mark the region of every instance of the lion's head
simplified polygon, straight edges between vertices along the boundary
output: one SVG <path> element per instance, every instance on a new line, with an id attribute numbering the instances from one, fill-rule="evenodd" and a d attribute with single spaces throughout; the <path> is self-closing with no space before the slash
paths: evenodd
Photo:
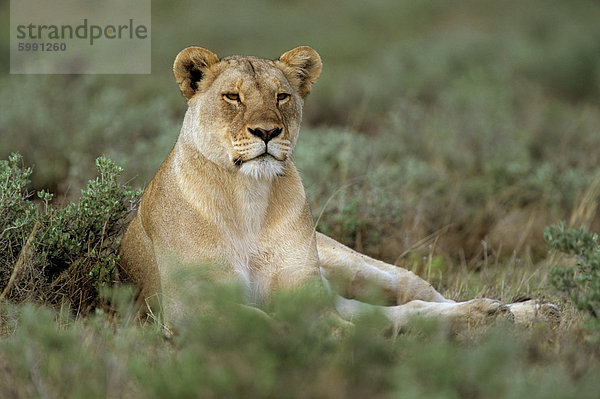
<path id="1" fill-rule="evenodd" d="M 253 57 L 233 56 L 221 59 L 208 50 L 198 47 L 189 47 L 180 52 L 174 62 L 174 74 L 183 95 L 187 98 L 189 107 L 184 124 L 183 131 L 205 157 L 214 163 L 229 170 L 237 170 L 243 174 L 257 178 L 272 178 L 282 173 L 286 162 L 297 140 L 302 114 L 303 101 L 320 74 L 322 66 L 319 55 L 310 47 L 303 46 L 290 50 L 274 61 Z"/>

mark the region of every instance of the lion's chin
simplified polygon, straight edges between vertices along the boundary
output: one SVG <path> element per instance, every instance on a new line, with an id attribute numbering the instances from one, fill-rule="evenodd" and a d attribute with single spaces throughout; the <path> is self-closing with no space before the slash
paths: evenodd
<path id="1" fill-rule="evenodd" d="M 245 162 L 240 167 L 240 172 L 245 175 L 257 179 L 271 179 L 283 175 L 284 167 L 284 163 L 269 155 L 266 154 Z"/>

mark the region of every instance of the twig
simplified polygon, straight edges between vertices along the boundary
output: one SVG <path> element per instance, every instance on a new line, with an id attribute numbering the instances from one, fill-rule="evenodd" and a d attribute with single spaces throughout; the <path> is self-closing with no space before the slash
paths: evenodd
<path id="1" fill-rule="evenodd" d="M 453 224 L 449 224 L 437 230 L 431 234 L 419 240 L 413 244 L 396 258 L 393 264 L 397 265 L 399 261 L 412 251 L 418 248 L 424 246 L 428 242 L 432 240 L 436 242 L 441 235 L 446 233 Z"/>
<path id="2" fill-rule="evenodd" d="M 13 269 L 11 276 L 8 283 L 0 295 L 0 301 L 3 301 L 6 297 L 11 291 L 15 283 L 18 274 L 22 268 L 26 261 L 28 251 L 32 241 L 36 234 L 37 230 L 39 226 L 39 222 L 36 222 L 25 244 L 20 253 L 15 266 Z"/>
<path id="3" fill-rule="evenodd" d="M 26 223 L 27 222 L 23 222 L 23 223 L 17 226 L 12 226 L 4 229 L 0 234 L 0 238 L 8 231 L 13 229 L 17 229 L 23 227 Z"/>

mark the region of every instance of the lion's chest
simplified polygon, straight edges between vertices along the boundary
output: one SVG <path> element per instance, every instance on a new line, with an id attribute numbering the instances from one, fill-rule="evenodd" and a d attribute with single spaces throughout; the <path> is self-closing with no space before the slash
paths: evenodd
<path id="1" fill-rule="evenodd" d="M 270 249 L 265 236 L 271 209 L 269 205 L 269 188 L 260 186 L 250 189 L 240 189 L 235 192 L 235 201 L 232 205 L 235 216 L 221 225 L 226 248 L 227 260 L 247 289 L 249 302 L 261 302 L 262 298 L 268 294 L 280 262 Z"/>
<path id="2" fill-rule="evenodd" d="M 179 179 L 177 189 L 187 205 L 172 207 L 177 210 L 176 220 L 167 225 L 179 227 L 175 230 L 170 229 L 165 236 L 176 234 L 180 245 L 171 241 L 166 242 L 167 247 L 171 245 L 184 264 L 213 264 L 223 268 L 224 275 L 234 275 L 245 285 L 249 303 L 260 303 L 274 290 L 295 286 L 302 283 L 307 275 L 313 274 L 316 269 L 316 258 L 313 239 L 314 233 L 310 212 L 307 212 L 302 187 L 294 181 L 275 181 L 254 179 L 238 174 L 234 176 L 226 175 L 221 179 L 194 185 L 186 184 L 190 179 Z"/>

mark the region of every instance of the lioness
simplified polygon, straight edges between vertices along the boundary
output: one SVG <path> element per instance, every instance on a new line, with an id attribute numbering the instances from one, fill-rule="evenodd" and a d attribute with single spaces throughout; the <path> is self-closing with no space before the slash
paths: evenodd
<path id="1" fill-rule="evenodd" d="M 325 282 L 335 280 L 341 295 L 337 296 L 336 307 L 341 316 L 348 319 L 361 312 L 363 305 L 358 300 L 366 284 L 376 285 L 391 301 L 393 305 L 380 307 L 395 326 L 403 326 L 412 315 L 418 314 L 444 318 L 454 323 L 479 323 L 494 319 L 498 315 L 512 315 L 523 320 L 540 306 L 533 303 L 506 305 L 492 299 L 478 299 L 457 303 L 442 296 L 432 286 L 409 271 L 362 255 L 316 231 L 301 180 L 290 156 L 298 138 L 304 100 L 321 73 L 322 65 L 319 55 L 311 47 L 296 47 L 274 61 L 253 57 L 232 56 L 221 59 L 209 50 L 191 46 L 178 53 L 173 68 L 175 78 L 189 105 L 180 134 L 174 147 L 144 192 L 140 206 L 122 241 L 122 273 L 139 288 L 139 295 L 155 313 L 160 307 L 168 319 L 185 312 L 178 298 L 180 289 L 173 274 L 183 268 L 212 264 L 225 275 L 239 279 L 245 285 L 249 304 L 261 304 L 275 291 L 300 286 L 315 276 L 321 276 Z"/>

